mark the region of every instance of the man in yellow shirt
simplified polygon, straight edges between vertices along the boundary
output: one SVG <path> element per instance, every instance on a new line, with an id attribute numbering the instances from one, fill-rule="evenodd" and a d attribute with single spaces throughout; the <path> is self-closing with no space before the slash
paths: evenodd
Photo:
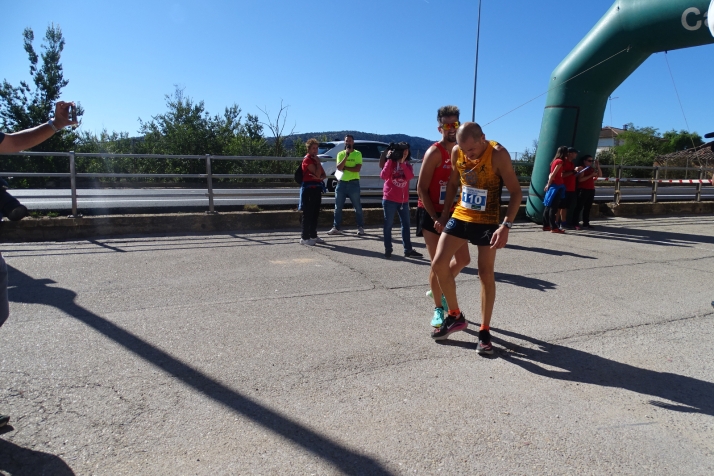
<path id="1" fill-rule="evenodd" d="M 333 228 L 327 233 L 330 235 L 339 235 L 343 234 L 342 228 L 342 211 L 347 197 L 354 207 L 359 236 L 365 236 L 363 215 L 360 198 L 361 193 L 360 184 L 360 177 L 359 173 L 362 167 L 363 158 L 361 152 L 354 149 L 354 139 L 352 135 L 345 136 L 345 150 L 339 152 L 336 158 L 336 175 L 339 181 L 335 189 L 335 206 Z"/>
<path id="2" fill-rule="evenodd" d="M 464 330 L 468 327 L 464 314 L 460 311 L 456 293 L 456 284 L 449 265 L 454 253 L 468 241 L 478 247 L 478 267 L 481 286 L 481 309 L 482 319 L 477 350 L 481 354 L 493 354 L 490 332 L 490 324 L 495 298 L 495 274 L 494 269 L 497 250 L 506 246 L 511 227 L 522 201 L 522 192 L 507 150 L 495 141 L 487 141 L 481 128 L 477 123 L 467 122 L 460 126 L 457 132 L 457 144 L 452 151 L 452 170 L 445 196 L 445 203 L 452 203 L 460 186 L 461 195 L 453 214 L 443 213 L 435 224 L 435 230 L 441 234 L 432 266 L 435 272 L 449 308 L 449 313 L 441 327 L 432 331 L 432 338 L 436 340 L 447 339 L 451 333 Z M 500 221 L 500 198 L 503 184 L 509 190 L 510 198 L 505 220 Z"/>

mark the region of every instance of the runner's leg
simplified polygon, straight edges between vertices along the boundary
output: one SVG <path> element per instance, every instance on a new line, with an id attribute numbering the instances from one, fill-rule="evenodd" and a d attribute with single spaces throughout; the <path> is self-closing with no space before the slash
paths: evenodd
<path id="1" fill-rule="evenodd" d="M 459 309 L 456 294 L 456 290 L 455 277 L 452 273 L 451 262 L 457 251 L 463 246 L 468 247 L 468 241 L 442 232 L 436 250 L 436 255 L 432 264 L 432 268 L 437 277 L 439 285 L 448 305 L 450 310 Z"/>
<path id="2" fill-rule="evenodd" d="M 479 274 L 481 285 L 481 311 L 482 317 L 481 326 L 490 326 L 491 319 L 496 296 L 495 273 L 494 269 L 497 249 L 493 249 L 489 246 L 478 246 L 478 262 Z"/>

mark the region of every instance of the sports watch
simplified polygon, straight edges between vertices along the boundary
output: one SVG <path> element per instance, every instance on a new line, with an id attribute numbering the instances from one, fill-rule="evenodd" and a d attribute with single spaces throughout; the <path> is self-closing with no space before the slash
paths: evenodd
<path id="1" fill-rule="evenodd" d="M 511 229 L 513 225 L 513 223 L 509 221 L 505 221 L 501 224 L 504 226 L 509 229 Z"/>

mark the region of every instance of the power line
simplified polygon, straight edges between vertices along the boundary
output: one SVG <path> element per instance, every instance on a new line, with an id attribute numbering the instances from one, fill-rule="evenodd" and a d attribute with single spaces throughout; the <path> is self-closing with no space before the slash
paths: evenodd
<path id="1" fill-rule="evenodd" d="M 611 56 L 589 68 L 576 75 L 569 79 L 557 85 L 538 95 L 526 102 L 491 121 L 483 125 L 486 126 L 508 115 L 533 101 L 542 96 L 558 88 L 591 70 L 595 68 L 617 56 L 624 52 L 629 52 L 632 46 L 628 46 L 628 47 Z"/>

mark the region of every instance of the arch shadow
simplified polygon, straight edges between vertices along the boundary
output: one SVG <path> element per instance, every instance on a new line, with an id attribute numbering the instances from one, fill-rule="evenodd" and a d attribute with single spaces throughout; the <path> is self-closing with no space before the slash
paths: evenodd
<path id="1" fill-rule="evenodd" d="M 341 445 L 293 420 L 270 409 L 199 371 L 193 368 L 188 364 L 153 346 L 141 338 L 75 303 L 76 294 L 73 290 L 47 285 L 56 283 L 50 279 L 37 279 L 25 274 L 13 267 L 8 266 L 9 300 L 16 303 L 39 304 L 54 307 L 86 325 L 124 348 L 135 355 L 181 381 L 186 386 L 192 388 L 218 403 L 228 408 L 312 453 L 346 474 L 363 474 L 386 475 L 391 474 L 380 462 Z M 16 447 L 7 449 L 13 455 L 20 454 L 20 448 Z"/>

